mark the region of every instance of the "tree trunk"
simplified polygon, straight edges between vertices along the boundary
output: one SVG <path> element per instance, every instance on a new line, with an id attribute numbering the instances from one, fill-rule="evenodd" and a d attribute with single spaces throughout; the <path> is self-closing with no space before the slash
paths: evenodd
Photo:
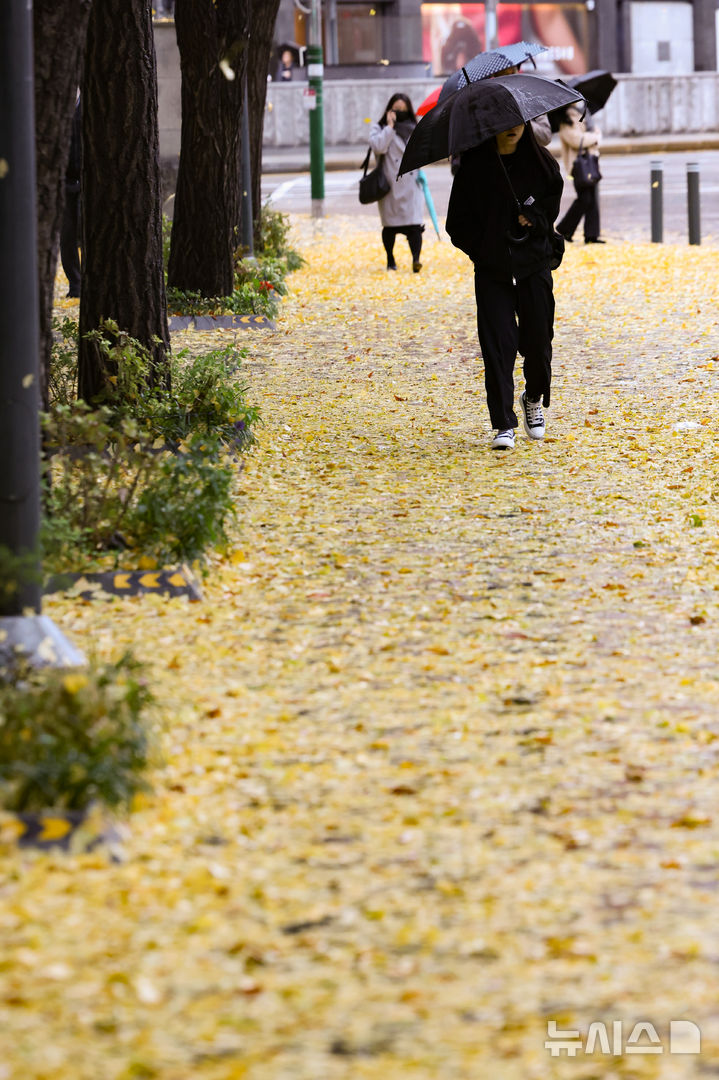
<path id="1" fill-rule="evenodd" d="M 241 128 L 243 76 L 247 62 L 249 0 L 175 0 L 175 23 L 181 63 L 182 86 L 181 90 L 182 112 L 181 150 L 174 206 L 168 285 L 187 291 L 196 291 L 205 296 L 227 296 L 234 288 L 234 253 L 238 246 L 241 208 Z"/>
<path id="2" fill-rule="evenodd" d="M 169 386 L 169 340 L 162 256 L 162 228 L 157 99 L 157 75 L 150 0 L 94 0 L 89 25 L 83 92 L 83 250 L 84 264 L 80 319 L 79 396 L 90 402 L 103 390 L 104 381 L 98 348 L 83 336 L 109 318 L 149 349 L 152 362 L 149 384 Z"/>
<path id="3" fill-rule="evenodd" d="M 261 246 L 260 216 L 261 205 L 262 145 L 268 74 L 270 64 L 274 31 L 280 0 L 252 0 L 248 80 L 248 91 L 250 122 L 250 147 L 252 175 L 251 184 L 255 247 L 258 251 Z"/>
<path id="4" fill-rule="evenodd" d="M 41 395 L 44 410 L 48 407 L 47 391 L 52 339 L 52 314 L 59 239 L 65 196 L 65 174 L 68 162 L 73 115 L 90 11 L 90 0 L 35 0 L 33 10 L 37 198 Z"/>

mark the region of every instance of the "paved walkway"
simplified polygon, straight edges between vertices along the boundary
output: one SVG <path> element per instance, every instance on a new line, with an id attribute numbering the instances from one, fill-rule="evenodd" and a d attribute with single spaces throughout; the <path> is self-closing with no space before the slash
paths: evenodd
<path id="1" fill-rule="evenodd" d="M 111 606 L 48 602 L 47 611 L 76 641 L 91 633 L 105 652 L 129 642 L 155 664 L 159 691 L 169 703 L 168 763 L 146 808 L 134 815 L 125 865 L 41 876 L 39 868 L 8 885 L 24 943 L 7 972 L 24 1004 L 5 1005 L 2 1042 L 13 1029 L 6 1013 L 22 1008 L 22 1031 L 4 1049 L 10 1077 L 157 1077 L 168 1080 L 545 1080 L 552 1077 L 701 1078 L 719 1068 L 719 1021 L 716 1014 L 719 691 L 717 636 L 719 454 L 714 420 L 718 363 L 716 250 L 619 246 L 571 249 L 557 276 L 556 380 L 544 444 L 519 437 L 514 453 L 492 453 L 476 354 L 468 263 L 446 243 L 427 242 L 422 273 L 414 276 L 402 249 L 396 276 L 383 271 L 376 223 L 297 221 L 308 265 L 295 276 L 276 332 L 253 335 L 246 377 L 266 422 L 243 475 L 236 551 L 210 582 L 204 605 L 125 600 Z M 584 1034 L 594 1021 L 627 1043 L 638 1020 L 653 1023 L 665 1055 L 551 1057 L 545 1045 L 549 1020 Z M 680 1018 L 700 1025 L 702 1055 L 669 1055 L 669 1023 Z M 29 963 L 41 941 L 44 963 Z"/>

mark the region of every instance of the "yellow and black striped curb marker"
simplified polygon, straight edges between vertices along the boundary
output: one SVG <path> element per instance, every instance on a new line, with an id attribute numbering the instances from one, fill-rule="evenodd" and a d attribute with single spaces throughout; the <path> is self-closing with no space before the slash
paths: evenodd
<path id="1" fill-rule="evenodd" d="M 65 851 L 76 850 L 88 851 L 102 844 L 115 844 L 121 839 L 117 831 L 93 810 L 49 810 L 45 811 L 0 814 L 0 843 L 42 849 L 58 848 Z"/>
<path id="2" fill-rule="evenodd" d="M 190 600 L 197 601 L 202 600 L 202 592 L 187 567 L 161 570 L 111 571 L 81 574 L 65 574 L 55 575 L 50 578 L 44 588 L 46 594 L 72 590 L 75 595 L 81 598 L 90 598 L 103 595 L 134 596 L 151 593 L 174 597 L 187 596 Z"/>
<path id="3" fill-rule="evenodd" d="M 171 332 L 193 329 L 199 331 L 221 329 L 276 329 L 275 323 L 266 316 L 250 314 L 249 315 L 207 316 L 171 316 L 169 320 L 169 328 Z"/>

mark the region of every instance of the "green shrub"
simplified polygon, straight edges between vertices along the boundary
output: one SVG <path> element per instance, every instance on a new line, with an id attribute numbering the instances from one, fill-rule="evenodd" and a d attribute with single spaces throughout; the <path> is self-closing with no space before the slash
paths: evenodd
<path id="1" fill-rule="evenodd" d="M 261 287 L 262 279 L 253 275 L 253 279 L 238 284 L 232 294 L 226 297 L 217 296 L 205 297 L 200 293 L 171 288 L 167 290 L 168 310 L 171 314 L 186 315 L 219 315 L 228 314 L 245 315 L 254 314 L 273 318 L 277 312 L 280 296 L 285 291 L 283 285 L 282 292 Z"/>
<path id="2" fill-rule="evenodd" d="M 80 402 L 73 407 L 63 406 L 44 419 L 46 445 L 51 453 L 45 464 L 42 536 L 45 570 L 58 572 L 76 568 L 80 559 L 89 570 L 88 561 L 114 550 L 134 549 L 161 562 L 169 559 L 196 560 L 209 548 L 225 539 L 226 524 L 236 514 L 231 490 L 237 473 L 218 436 L 194 433 L 174 451 L 166 449 L 164 439 L 153 440 L 153 433 L 130 417 L 113 417 L 108 407 L 92 410 Z"/>
<path id="3" fill-rule="evenodd" d="M 58 404 L 71 404 L 77 397 L 78 358 L 78 323 L 72 318 L 66 317 L 62 319 L 54 318 L 52 325 L 54 338 L 48 375 L 48 392 L 49 400 Z"/>
<path id="4" fill-rule="evenodd" d="M 163 263 L 165 283 L 167 283 L 167 270 L 169 262 L 171 243 L 172 223 L 172 219 L 163 213 L 162 216 L 162 237 Z"/>
<path id="5" fill-rule="evenodd" d="M 207 550 L 227 542 L 226 524 L 235 514 L 232 491 L 236 473 L 230 461 L 222 454 L 218 439 L 194 434 L 178 453 L 166 453 L 161 458 L 152 483 L 144 487 L 130 513 L 127 526 L 133 545 L 146 553 L 151 551 L 159 562 L 192 560 L 197 559 Z"/>
<path id="6" fill-rule="evenodd" d="M 265 258 L 274 258 L 283 261 L 287 273 L 299 269 L 304 263 L 304 259 L 291 245 L 289 239 L 291 224 L 289 216 L 273 209 L 268 201 L 261 208 L 260 218 L 263 254 Z"/>
<path id="7" fill-rule="evenodd" d="M 233 292 L 231 296 L 204 297 L 199 292 L 185 291 L 173 288 L 167 289 L 168 311 L 174 314 L 191 315 L 252 314 L 264 315 L 271 319 L 277 312 L 281 297 L 286 294 L 285 277 L 304 264 L 303 257 L 290 245 L 289 234 L 291 226 L 289 217 L 273 209 L 266 203 L 260 211 L 261 243 L 256 258 L 248 259 L 242 249 L 238 249 L 235 260 Z M 163 227 L 166 262 L 169 257 L 170 224 L 166 218 Z"/>
<path id="8" fill-rule="evenodd" d="M 95 801 L 110 807 L 128 804 L 135 794 L 149 787 L 143 775 L 154 753 L 149 719 L 154 703 L 139 663 L 127 652 L 117 663 L 91 664 L 85 671 L 18 668 L 9 682 L 0 683 L 0 803 L 6 810 L 21 812 L 51 808 L 71 810 L 83 809 Z"/>
<path id="9" fill-rule="evenodd" d="M 80 552 L 94 555 L 113 546 L 130 546 L 131 541 L 121 539 L 126 521 L 138 491 L 149 485 L 158 460 L 142 443 L 139 426 L 129 418 L 116 419 L 108 407 L 92 410 L 82 401 L 56 407 L 51 414 L 42 417 L 46 455 L 43 472 L 43 498 L 42 545 L 46 569 L 59 570 L 72 567 Z"/>
<path id="10" fill-rule="evenodd" d="M 246 402 L 247 387 L 240 384 L 238 374 L 241 362 L 247 355 L 247 350 L 229 346 L 193 357 L 185 350 L 171 356 L 171 391 L 156 387 L 148 390 L 147 375 L 151 360 L 149 352 L 140 343 L 118 330 L 116 325 L 108 320 L 102 330 L 92 333 L 105 368 L 105 389 L 102 401 L 116 418 L 131 417 L 150 439 L 164 438 L 174 445 L 195 432 L 216 437 L 236 454 L 248 449 L 255 441 L 253 429 L 259 420 L 259 410 Z"/>
<path id="11" fill-rule="evenodd" d="M 53 573 L 69 570 L 106 558 L 108 552 L 132 549 L 159 560 L 197 560 L 209 548 L 225 541 L 227 524 L 235 514 L 232 487 L 237 471 L 232 459 L 248 449 L 255 440 L 254 429 L 259 420 L 258 408 L 248 405 L 238 373 L 246 352 L 229 346 L 192 358 L 186 351 L 172 357 L 172 391 L 146 387 L 149 352 L 110 322 L 93 335 L 106 368 L 104 403 L 93 409 L 70 398 L 67 382 L 66 341 L 73 339 L 71 326 L 53 352 L 59 363 L 52 377 L 57 396 L 52 399 L 50 413 L 43 416 L 44 486 L 43 548 L 45 568 Z"/>
<path id="12" fill-rule="evenodd" d="M 243 452 L 256 442 L 254 430 L 259 421 L 259 409 L 246 403 L 247 388 L 237 382 L 238 362 L 248 354 L 229 346 L 191 358 L 185 351 L 178 354 L 173 363 L 173 391 L 163 399 L 154 422 L 157 432 L 172 440 L 184 439 L 193 432 L 217 436 L 223 444 L 236 453 Z"/>
<path id="13" fill-rule="evenodd" d="M 108 319 L 97 329 L 87 333 L 86 338 L 93 343 L 101 366 L 103 378 L 103 391 L 93 400 L 94 404 L 107 404 L 115 411 L 131 411 L 133 416 L 137 416 L 137 409 L 142 407 L 148 396 L 166 393 L 164 389 L 156 385 L 151 376 L 152 357 L 149 350 L 137 340 L 119 328 L 116 322 Z"/>

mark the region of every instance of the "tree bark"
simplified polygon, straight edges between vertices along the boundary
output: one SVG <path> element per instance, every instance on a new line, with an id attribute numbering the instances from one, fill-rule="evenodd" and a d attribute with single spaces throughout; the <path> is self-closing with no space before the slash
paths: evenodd
<path id="1" fill-rule="evenodd" d="M 48 407 L 47 389 L 52 340 L 52 316 L 60 231 L 65 197 L 65 174 L 68 162 L 73 115 L 85 44 L 91 0 L 35 0 L 33 10 L 37 200 L 41 395 L 44 410 Z"/>
<path id="2" fill-rule="evenodd" d="M 79 396 L 90 402 L 104 389 L 104 379 L 98 348 L 84 336 L 109 318 L 148 349 L 152 360 L 148 383 L 169 387 L 169 339 L 162 255 L 162 228 L 157 99 L 157 75 L 150 0 L 94 0 L 89 22 L 83 93 L 83 283 L 80 312 Z"/>
<path id="3" fill-rule="evenodd" d="M 196 291 L 205 296 L 230 296 L 234 286 L 234 253 L 238 246 L 241 208 L 241 127 L 243 78 L 247 62 L 249 0 L 175 0 L 175 23 L 181 64 L 182 86 L 181 92 L 182 112 L 181 150 L 174 206 L 168 285 L 187 291 Z"/>
<path id="4" fill-rule="evenodd" d="M 262 241 L 260 225 L 261 205 L 262 145 L 267 86 L 267 77 L 270 64 L 274 32 L 280 0 L 252 0 L 251 11 L 249 65 L 247 77 L 250 124 L 250 148 L 252 173 L 251 184 L 255 249 L 260 250 Z"/>

